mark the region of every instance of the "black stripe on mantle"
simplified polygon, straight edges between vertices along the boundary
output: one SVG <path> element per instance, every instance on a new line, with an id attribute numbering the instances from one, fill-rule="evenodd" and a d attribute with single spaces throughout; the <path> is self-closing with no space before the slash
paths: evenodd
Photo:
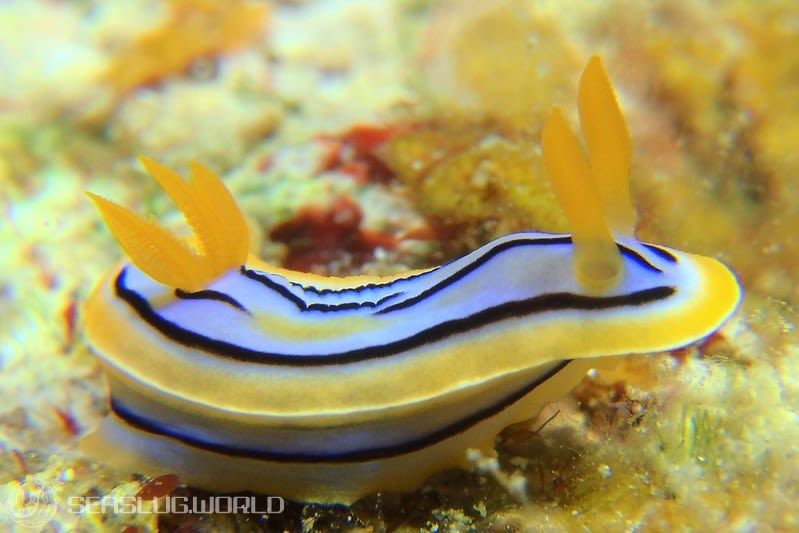
<path id="1" fill-rule="evenodd" d="M 127 266 L 121 270 L 114 283 L 116 295 L 128 304 L 139 317 L 166 337 L 184 346 L 238 361 L 281 366 L 318 366 L 347 364 L 388 357 L 459 334 L 471 331 L 501 321 L 554 311 L 571 310 L 600 310 L 623 307 L 635 307 L 671 297 L 678 291 L 670 286 L 659 286 L 623 295 L 600 297 L 561 292 L 544 294 L 526 299 L 508 302 L 476 312 L 468 316 L 437 323 L 426 329 L 407 337 L 383 344 L 359 347 L 347 351 L 322 354 L 299 354 L 264 352 L 206 336 L 186 329 L 160 316 L 143 296 L 125 285 Z"/>
<path id="2" fill-rule="evenodd" d="M 165 423 L 149 419 L 135 412 L 112 396 L 111 401 L 111 410 L 126 423 L 139 430 L 177 440 L 189 446 L 229 456 L 278 462 L 299 463 L 355 463 L 388 458 L 418 451 L 436 444 L 466 431 L 485 420 L 497 415 L 523 398 L 567 367 L 572 360 L 564 360 L 544 374 L 498 401 L 448 425 L 439 428 L 421 437 L 391 445 L 327 453 L 305 453 L 282 450 L 259 449 L 212 442 L 204 438 L 181 431 Z"/>

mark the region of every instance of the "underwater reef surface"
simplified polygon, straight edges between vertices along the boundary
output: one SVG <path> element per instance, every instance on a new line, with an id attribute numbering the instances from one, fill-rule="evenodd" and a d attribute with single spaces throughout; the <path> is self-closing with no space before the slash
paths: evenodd
<path id="1" fill-rule="evenodd" d="M 353 0 L 303 1 L 119 0 L 115 2 L 23 0 L 4 2 L 0 15 L 0 202 L 0 485 L 0 529 L 26 531 L 662 531 L 666 530 L 783 531 L 799 529 L 799 338 L 796 331 L 799 296 L 799 156 L 799 55 L 784 52 L 799 48 L 799 9 L 794 1 L 511 1 Z M 210 496 L 169 476 L 151 480 L 79 454 L 76 443 L 108 413 L 106 384 L 84 338 L 82 308 L 96 282 L 124 257 L 83 191 L 94 191 L 184 230 L 180 215 L 134 160 L 141 153 L 183 172 L 194 159 L 221 173 L 249 219 L 254 251 L 278 265 L 325 274 L 392 273 L 439 264 L 513 230 L 564 231 L 565 223 L 546 180 L 539 142 L 541 126 L 555 104 L 575 123 L 576 82 L 588 56 L 602 54 L 628 119 L 634 144 L 632 183 L 641 239 L 721 259 L 736 271 L 746 292 L 740 310 L 720 331 L 696 345 L 672 352 L 628 357 L 613 371 L 592 372 L 572 393 L 527 422 L 510 427 L 496 440 L 496 456 L 472 454 L 473 471 L 441 471 L 414 493 L 369 495 L 347 508 L 288 502 L 280 515 L 119 513 L 97 506 L 77 512 L 70 497 Z"/>

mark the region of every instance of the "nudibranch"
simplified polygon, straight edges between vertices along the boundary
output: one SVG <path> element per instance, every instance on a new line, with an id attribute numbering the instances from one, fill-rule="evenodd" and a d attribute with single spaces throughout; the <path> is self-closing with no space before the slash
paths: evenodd
<path id="1" fill-rule="evenodd" d="M 616 355 L 669 351 L 713 333 L 735 310 L 742 294 L 736 276 L 717 260 L 642 242 L 633 235 L 636 219 L 628 187 L 632 140 L 601 60 L 592 57 L 580 81 L 578 101 L 586 153 L 558 109 L 554 111 L 541 133 L 546 168 L 571 230 L 570 234 L 524 233 L 509 234 L 443 266 L 390 277 L 324 277 L 277 268 L 248 255 L 248 226 L 235 201 L 218 176 L 196 163 L 188 181 L 150 159 L 140 160 L 179 207 L 197 236 L 191 244 L 127 209 L 95 195 L 89 194 L 131 261 L 112 271 L 96 288 L 85 309 L 88 338 L 108 377 L 111 411 L 98 430 L 83 441 L 85 450 L 118 466 L 142 472 L 176 472 L 191 484 L 219 491 L 260 491 L 306 501 L 347 502 L 380 490 L 412 490 L 438 469 L 465 465 L 467 448 L 492 449 L 495 436 L 507 425 L 533 417 L 543 405 L 567 394 L 591 368 L 603 367 Z"/>

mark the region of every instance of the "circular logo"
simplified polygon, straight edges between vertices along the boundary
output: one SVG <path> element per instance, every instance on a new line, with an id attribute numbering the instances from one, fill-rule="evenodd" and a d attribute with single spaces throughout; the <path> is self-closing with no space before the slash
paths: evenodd
<path id="1" fill-rule="evenodd" d="M 29 478 L 23 483 L 9 483 L 3 493 L 3 504 L 0 511 L 14 522 L 26 528 L 38 529 L 45 525 L 54 515 L 56 511 L 56 506 L 54 498 L 54 487 L 47 483 L 39 480 Z"/>

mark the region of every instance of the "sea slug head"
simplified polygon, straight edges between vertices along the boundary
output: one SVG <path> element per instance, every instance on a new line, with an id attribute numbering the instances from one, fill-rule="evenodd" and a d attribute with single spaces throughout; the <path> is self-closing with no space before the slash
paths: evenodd
<path id="1" fill-rule="evenodd" d="M 735 311 L 741 297 L 740 284 L 730 269 L 716 260 L 640 242 L 635 236 L 636 214 L 631 201 L 629 182 L 632 148 L 629 130 L 602 62 L 597 55 L 589 61 L 580 82 L 578 100 L 580 119 L 587 155 L 558 108 L 554 110 L 543 129 L 541 139 L 546 168 L 555 194 L 569 222 L 573 247 L 571 268 L 581 294 L 593 297 L 612 297 L 620 295 L 651 294 L 658 288 L 663 292 L 667 286 L 673 294 L 656 301 L 647 309 L 642 303 L 635 312 L 642 317 L 657 317 L 659 328 L 675 328 L 674 334 L 662 336 L 675 339 L 661 344 L 665 347 L 694 340 L 710 333 Z M 639 321 L 630 316 L 631 325 L 639 324 L 642 330 L 653 329 L 643 319 Z"/>

